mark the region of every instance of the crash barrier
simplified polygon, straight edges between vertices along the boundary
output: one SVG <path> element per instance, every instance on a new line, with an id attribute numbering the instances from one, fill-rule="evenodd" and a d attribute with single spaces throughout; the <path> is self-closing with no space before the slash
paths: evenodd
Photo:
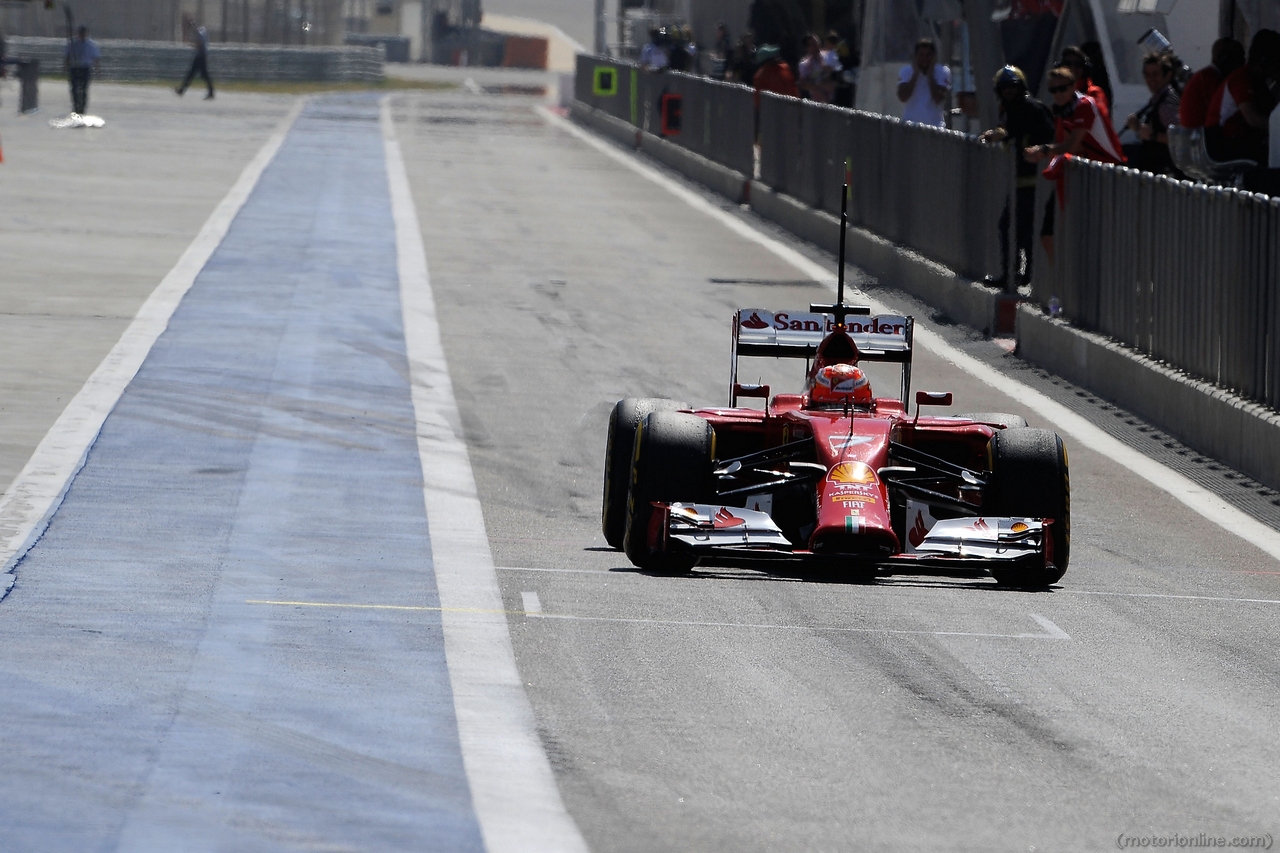
<path id="1" fill-rule="evenodd" d="M 972 279 L 1002 272 L 997 225 L 1014 183 L 1014 162 L 1006 152 L 958 132 L 906 123 L 894 118 L 767 94 L 760 96 L 760 178 L 768 186 L 836 216 L 840 211 L 842 182 L 848 160 L 850 182 L 849 221 L 853 225 L 910 248 Z"/>
<path id="2" fill-rule="evenodd" d="M 575 96 L 582 102 L 751 178 L 755 174 L 753 140 L 760 143 L 760 178 L 763 183 L 814 208 L 838 215 L 847 158 L 851 168 L 850 223 L 906 246 L 969 277 L 998 276 L 1002 270 L 997 224 L 1013 184 L 1013 160 L 1006 152 L 956 132 L 918 126 L 893 118 L 763 93 L 757 114 L 754 89 L 673 72 L 650 72 L 617 60 L 579 55 Z M 663 134 L 661 104 L 671 93 L 681 96 L 679 133 Z M 600 95 L 599 74 L 611 70 L 616 76 L 616 93 Z"/>
<path id="3" fill-rule="evenodd" d="M 231 44 L 213 44 L 209 50 L 209 71 L 214 80 L 372 82 L 383 80 L 385 58 L 382 46 L 296 47 Z M 192 47 L 174 43 L 105 39 L 97 42 L 102 51 L 99 79 L 129 81 L 181 80 L 190 66 L 194 52 Z M 66 42 L 62 39 L 31 37 L 9 37 L 6 48 L 10 57 L 37 60 L 45 74 L 62 73 Z"/>
<path id="4" fill-rule="evenodd" d="M 344 38 L 344 44 L 350 46 L 376 47 L 381 46 L 385 52 L 385 60 L 389 62 L 406 63 L 411 61 L 411 53 L 412 43 L 410 37 L 406 36 L 369 34 L 361 33 L 345 33 Z"/>
<path id="5" fill-rule="evenodd" d="M 663 136 L 672 143 L 749 177 L 754 172 L 754 91 L 747 87 L 674 72 L 655 73 L 643 70 L 632 64 L 610 59 L 579 54 L 577 58 L 577 72 L 575 76 L 575 96 L 577 100 L 650 133 Z M 678 96 L 679 124 L 678 132 L 663 134 L 661 105 L 665 94 Z M 601 78 L 612 75 L 612 88 L 600 85 Z"/>
<path id="6" fill-rule="evenodd" d="M 1055 244 L 1056 265 L 1052 276 L 1036 277 L 1034 297 L 1043 304 L 1053 303 L 1065 318 L 1086 329 L 1102 333 L 1164 363 L 1271 406 L 1280 405 L 1280 198 L 1177 180 L 1119 167 L 1074 159 L 1067 170 L 1064 187 L 1065 205 L 1058 211 Z"/>

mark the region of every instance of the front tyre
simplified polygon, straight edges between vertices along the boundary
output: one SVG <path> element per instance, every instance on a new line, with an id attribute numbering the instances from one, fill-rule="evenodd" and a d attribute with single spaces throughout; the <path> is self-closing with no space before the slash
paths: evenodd
<path id="1" fill-rule="evenodd" d="M 1052 555 L 1053 567 L 1043 567 L 993 570 L 992 574 L 1000 585 L 1027 589 L 1043 589 L 1060 580 L 1068 567 L 1070 542 L 1070 488 L 1067 455 L 1061 437 L 1049 430 L 1026 428 L 1008 428 L 994 433 L 989 445 L 990 477 L 983 507 L 984 514 L 1003 517 L 1051 518 Z"/>
<path id="2" fill-rule="evenodd" d="M 687 404 L 669 399 L 645 398 L 626 398 L 616 404 L 610 416 L 605 463 L 602 508 L 602 528 L 607 544 L 616 549 L 622 549 L 626 527 L 627 499 L 631 475 L 631 461 L 637 429 L 642 420 L 653 412 L 688 408 Z"/>
<path id="3" fill-rule="evenodd" d="M 649 528 L 654 513 L 653 502 L 708 503 L 712 496 L 712 461 L 714 453 L 714 431 L 707 421 L 695 415 L 671 411 L 658 411 L 648 415 L 641 423 L 636 433 L 633 451 L 624 540 L 624 550 L 633 564 L 649 571 L 676 573 L 689 571 L 697 560 L 691 553 L 652 552 L 649 543 Z"/>

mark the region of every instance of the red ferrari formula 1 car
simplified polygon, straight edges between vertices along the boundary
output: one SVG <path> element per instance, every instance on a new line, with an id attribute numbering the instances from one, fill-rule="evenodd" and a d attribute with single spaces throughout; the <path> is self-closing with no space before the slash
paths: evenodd
<path id="1" fill-rule="evenodd" d="M 796 313 L 746 309 L 734 313 L 729 408 L 696 408 L 667 399 L 624 399 L 615 405 L 609 427 L 602 516 L 605 539 L 641 568 L 662 572 L 688 571 L 700 561 L 761 566 L 764 560 L 804 561 L 853 576 L 880 573 L 964 575 L 989 572 L 1001 585 L 1040 589 L 1058 581 L 1067 569 L 1070 539 L 1069 474 L 1064 444 L 1053 431 L 1029 428 L 1020 416 L 991 413 L 922 417 L 921 406 L 951 406 L 952 394 L 918 391 L 914 416 L 908 412 L 913 339 L 912 317 L 879 315 L 839 302 Z M 805 392 L 770 396 L 769 386 L 738 384 L 740 357 L 805 358 Z M 901 367 L 901 397 L 873 397 L 861 365 L 880 361 Z M 739 397 L 763 398 L 763 409 L 737 406 Z"/>

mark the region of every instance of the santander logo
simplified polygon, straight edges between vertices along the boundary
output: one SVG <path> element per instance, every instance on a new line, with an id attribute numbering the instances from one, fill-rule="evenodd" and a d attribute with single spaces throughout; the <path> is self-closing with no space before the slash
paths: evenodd
<path id="1" fill-rule="evenodd" d="M 745 328 L 757 330 L 766 328 L 770 325 L 760 318 L 757 312 L 752 312 L 751 316 L 741 322 L 741 326 Z"/>
<path id="2" fill-rule="evenodd" d="M 732 514 L 726 507 L 722 507 L 713 515 L 713 525 L 715 529 L 721 529 L 738 526 L 745 524 L 745 520 Z"/>
<path id="3" fill-rule="evenodd" d="M 912 547 L 919 547 L 924 540 L 928 532 L 924 524 L 923 513 L 918 511 L 914 525 L 908 533 L 908 538 Z"/>

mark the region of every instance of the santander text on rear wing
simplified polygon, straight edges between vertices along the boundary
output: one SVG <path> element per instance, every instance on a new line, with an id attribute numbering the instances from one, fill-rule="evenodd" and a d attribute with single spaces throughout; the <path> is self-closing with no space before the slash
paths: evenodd
<path id="1" fill-rule="evenodd" d="M 764 309 L 744 308 L 735 312 L 733 319 L 731 362 L 730 405 L 735 405 L 739 390 L 737 379 L 739 358 L 744 356 L 782 358 L 813 358 L 821 341 L 836 327 L 834 314 L 809 311 L 786 311 L 772 312 Z M 845 318 L 846 331 L 856 344 L 862 360 L 897 363 L 902 365 L 902 399 L 905 406 L 909 394 L 913 339 L 913 317 L 897 315 L 871 315 L 866 308 L 867 313 Z"/>

